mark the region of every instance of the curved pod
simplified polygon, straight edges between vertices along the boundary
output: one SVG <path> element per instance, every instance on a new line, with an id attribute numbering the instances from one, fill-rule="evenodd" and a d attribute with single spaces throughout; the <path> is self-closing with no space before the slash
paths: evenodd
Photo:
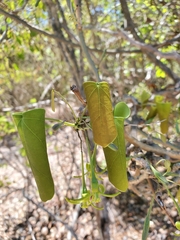
<path id="1" fill-rule="evenodd" d="M 125 146 L 124 129 L 124 122 L 125 118 L 129 117 L 130 113 L 130 110 L 126 104 L 122 102 L 120 102 L 115 106 L 114 113 L 114 120 L 118 134 L 117 138 L 115 139 L 113 143 L 118 147 L 117 151 L 115 151 L 108 147 L 104 148 L 104 152 L 107 165 L 108 174 L 109 180 L 117 189 L 123 192 L 127 190 L 128 186 L 128 182 L 126 166 L 126 150 Z"/>

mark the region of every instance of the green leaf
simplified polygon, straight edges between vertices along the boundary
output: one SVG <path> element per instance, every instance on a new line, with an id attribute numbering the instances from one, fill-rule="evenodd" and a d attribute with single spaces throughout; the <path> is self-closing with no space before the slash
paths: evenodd
<path id="1" fill-rule="evenodd" d="M 152 208 L 154 201 L 154 197 L 151 201 L 149 209 L 147 215 L 145 219 L 144 226 L 143 227 L 142 240 L 146 240 L 148 236 L 149 230 L 150 217 Z"/>
<path id="2" fill-rule="evenodd" d="M 50 170 L 47 153 L 45 134 L 45 109 L 35 109 L 25 112 L 21 112 L 13 114 L 13 118 L 16 125 L 22 142 L 25 149 L 28 160 L 34 176 L 36 181 L 36 182 L 42 201 L 46 201 L 52 198 L 54 194 L 54 185 Z"/>
<path id="3" fill-rule="evenodd" d="M 30 37 L 32 38 L 38 35 L 38 33 L 32 30 L 30 30 Z"/>
<path id="4" fill-rule="evenodd" d="M 35 98 L 31 98 L 29 102 L 32 103 L 36 103 L 37 101 L 37 99 Z"/>
<path id="5" fill-rule="evenodd" d="M 35 7 L 38 7 L 40 0 L 37 0 L 35 4 Z"/>
<path id="6" fill-rule="evenodd" d="M 164 96 L 158 95 L 156 95 L 154 100 L 156 104 L 157 103 L 162 103 L 164 100 Z"/>
<path id="7" fill-rule="evenodd" d="M 151 107 L 147 116 L 146 119 L 147 120 L 153 119 L 156 115 L 157 113 L 157 107 L 155 106 L 151 106 Z"/>
<path id="8" fill-rule="evenodd" d="M 166 76 L 165 72 L 160 68 L 158 67 L 156 67 L 156 78 L 165 78 Z"/>
<path id="9" fill-rule="evenodd" d="M 168 120 L 171 110 L 171 102 L 159 102 L 155 105 L 157 106 L 157 110 L 158 116 L 160 121 L 162 121 L 160 126 L 161 128 L 161 133 L 166 134 L 168 130 Z"/>
<path id="10" fill-rule="evenodd" d="M 149 99 L 151 95 L 148 91 L 144 90 L 143 91 L 141 94 L 140 99 L 141 103 L 146 103 Z"/>
<path id="11" fill-rule="evenodd" d="M 113 116 L 111 100 L 110 95 L 109 87 L 108 83 L 104 82 L 96 83 L 97 82 L 88 81 L 90 82 L 85 82 L 83 85 L 86 97 L 89 115 L 90 115 L 90 119 L 93 133 L 94 141 L 97 144 L 103 146 L 101 147 L 105 147 L 108 145 L 112 142 L 113 142 L 117 135 L 116 127 L 115 126 Z"/>
<path id="12" fill-rule="evenodd" d="M 64 122 L 63 120 L 62 122 L 54 124 L 52 127 L 53 131 L 55 132 L 60 128 L 63 126 Z"/>
<path id="13" fill-rule="evenodd" d="M 151 164 L 150 166 L 152 171 L 155 176 L 158 180 L 160 182 L 164 185 L 168 184 L 168 182 L 164 176 L 163 176 L 161 172 L 157 171 Z"/>
<path id="14" fill-rule="evenodd" d="M 115 106 L 114 113 L 114 120 L 118 134 L 117 138 L 115 139 L 113 143 L 118 147 L 117 151 L 115 151 L 107 147 L 103 149 L 104 151 L 107 166 L 109 181 L 119 190 L 123 192 L 127 191 L 128 185 L 127 173 L 126 166 L 126 151 L 125 147 L 124 130 L 124 119 L 130 116 L 130 110 L 128 107 L 124 102 L 120 102 Z"/>
<path id="15" fill-rule="evenodd" d="M 118 148 L 114 143 L 110 143 L 108 146 L 111 150 L 116 151 L 118 150 Z"/>

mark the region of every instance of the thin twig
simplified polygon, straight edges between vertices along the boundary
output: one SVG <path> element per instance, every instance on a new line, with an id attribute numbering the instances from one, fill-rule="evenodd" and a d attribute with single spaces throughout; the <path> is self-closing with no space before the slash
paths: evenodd
<path id="1" fill-rule="evenodd" d="M 163 58 L 176 61 L 176 62 L 180 63 L 180 54 L 179 54 L 176 52 L 172 52 L 164 53 L 160 51 L 154 47 L 148 44 L 142 43 L 129 37 L 125 31 L 121 29 L 120 28 L 118 32 L 121 37 L 127 41 L 130 42 L 131 45 L 135 47 L 139 48 L 143 51 L 146 51 L 148 53 L 152 53 L 157 56 L 161 58 Z"/>
<path id="2" fill-rule="evenodd" d="M 77 26 L 77 30 L 80 41 L 81 46 L 85 55 L 90 66 L 95 76 L 97 81 L 100 82 L 101 80 L 99 76 L 98 70 L 97 69 L 92 59 L 90 54 L 89 53 L 88 49 L 85 43 L 83 32 L 82 33 L 81 17 L 80 5 L 78 0 L 75 0 L 76 10 Z"/>
<path id="3" fill-rule="evenodd" d="M 159 155 L 163 155 L 168 156 L 173 159 L 170 159 L 171 162 L 179 162 L 180 158 L 180 152 L 170 151 L 164 149 L 154 144 L 153 146 L 148 145 L 139 141 L 133 137 L 131 137 L 129 133 L 125 132 L 125 139 L 129 142 L 136 146 L 137 146 L 142 149 L 146 151 L 152 152 L 157 154 Z"/>
<path id="4" fill-rule="evenodd" d="M 69 41 L 64 38 L 63 38 L 56 34 L 52 34 L 46 31 L 44 31 L 31 25 L 22 19 L 18 16 L 12 13 L 8 12 L 7 12 L 1 8 L 0 9 L 0 14 L 4 15 L 5 16 L 10 18 L 16 22 L 16 23 L 21 24 L 30 30 L 48 37 L 50 39 L 58 40 L 59 42 L 63 42 L 68 45 L 79 48 L 81 47 L 80 44 Z M 141 53 L 141 51 L 137 49 L 133 50 L 118 49 L 116 50 L 112 49 L 114 50 L 107 50 L 106 53 L 110 55 L 115 55 L 119 53 L 131 54 L 132 53 Z M 86 46 L 89 52 L 90 51 L 100 53 L 102 54 L 104 51 L 105 50 L 89 48 Z M 65 28 L 64 24 L 62 24 L 62 27 Z"/>
<path id="5" fill-rule="evenodd" d="M 23 189 L 23 195 L 26 199 L 32 203 L 38 208 L 42 209 L 45 212 L 53 219 L 57 222 L 59 222 L 64 225 L 67 230 L 71 232 L 71 234 L 76 238 L 74 239 L 78 240 L 78 238 L 76 234 L 72 228 L 71 226 L 70 226 L 66 223 L 60 219 L 60 217 L 54 214 L 48 210 L 41 204 L 37 203 L 25 193 L 25 189 Z"/>

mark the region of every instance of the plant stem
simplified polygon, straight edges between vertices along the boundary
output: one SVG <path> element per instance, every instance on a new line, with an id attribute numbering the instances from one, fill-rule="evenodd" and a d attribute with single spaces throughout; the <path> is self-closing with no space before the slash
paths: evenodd
<path id="1" fill-rule="evenodd" d="M 81 162 L 82 176 L 82 190 L 83 188 L 82 192 L 84 193 L 87 193 L 87 190 L 85 180 L 84 165 L 83 153 L 82 140 L 80 136 L 79 131 L 77 131 L 79 139 L 80 139 L 80 143 L 81 155 Z"/>
<path id="2" fill-rule="evenodd" d="M 46 120 L 59 122 L 62 123 L 64 124 L 62 125 L 73 127 L 75 127 L 75 124 L 74 123 L 66 122 L 63 121 L 58 119 L 50 118 L 45 118 Z"/>
<path id="3" fill-rule="evenodd" d="M 81 30 L 77 29 L 78 34 L 80 41 L 81 46 L 85 55 L 90 66 L 95 76 L 97 81 L 100 82 L 101 80 L 99 76 L 98 71 L 92 59 L 90 54 L 89 53 L 87 46 L 86 46 L 83 34 L 82 29 Z"/>
<path id="4" fill-rule="evenodd" d="M 53 92 L 60 96 L 63 100 L 69 107 L 75 120 L 77 119 L 77 116 L 76 116 L 74 111 L 73 110 L 71 106 L 65 98 L 57 91 L 53 89 L 52 90 Z"/>
<path id="5" fill-rule="evenodd" d="M 91 69 L 93 72 L 95 76 L 97 81 L 100 82 L 101 80 L 99 76 L 98 71 L 91 57 L 91 55 L 90 55 L 84 39 L 82 28 L 81 19 L 81 15 L 80 2 L 79 0 L 75 0 L 76 11 L 77 27 L 77 32 L 79 37 L 80 43 L 84 53 L 91 68 Z"/>

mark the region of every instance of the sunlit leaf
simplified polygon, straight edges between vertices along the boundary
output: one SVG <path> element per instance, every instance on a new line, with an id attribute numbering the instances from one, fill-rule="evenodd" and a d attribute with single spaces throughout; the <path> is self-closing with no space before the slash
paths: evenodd
<path id="1" fill-rule="evenodd" d="M 151 95 L 148 91 L 144 90 L 142 91 L 144 92 L 142 92 L 140 97 L 141 103 L 146 103 L 150 97 Z"/>
<path id="2" fill-rule="evenodd" d="M 157 112 L 157 110 L 156 106 L 152 106 L 149 111 L 148 116 L 147 114 L 146 120 L 148 120 L 152 119 L 156 116 Z"/>
<path id="3" fill-rule="evenodd" d="M 109 147 L 103 148 L 107 165 L 108 174 L 109 180 L 117 189 L 123 192 L 127 190 L 128 186 L 127 172 L 126 167 L 126 152 L 124 134 L 124 119 L 130 116 L 130 110 L 126 104 L 122 102 L 120 102 L 115 106 L 114 113 L 114 119 L 116 127 L 118 134 L 117 138 L 115 139 L 113 143 L 118 147 L 118 150 L 116 151 L 111 150 Z"/>
<path id="4" fill-rule="evenodd" d="M 165 160 L 164 164 L 167 171 L 168 172 L 172 171 L 171 170 L 171 162 L 169 160 Z"/>
<path id="5" fill-rule="evenodd" d="M 160 68 L 158 67 L 156 67 L 156 78 L 165 78 L 166 76 L 165 72 Z"/>
<path id="6" fill-rule="evenodd" d="M 36 182 L 42 201 L 46 201 L 52 198 L 54 194 L 54 185 L 50 170 L 47 154 L 45 134 L 45 109 L 34 109 L 32 110 L 13 114 L 13 118 L 16 125 L 22 142 L 25 149 L 28 160 L 34 176 L 36 181 Z"/>
<path id="7" fill-rule="evenodd" d="M 160 124 L 161 129 L 161 133 L 166 134 L 168 130 L 168 120 L 171 110 L 171 103 L 169 102 L 161 102 L 160 104 L 160 102 L 156 104 L 157 108 L 157 111 L 159 119 L 161 122 L 161 126 Z"/>
<path id="8" fill-rule="evenodd" d="M 36 103 L 37 101 L 37 99 L 35 98 L 31 98 L 29 102 L 32 103 Z"/>
<path id="9" fill-rule="evenodd" d="M 164 96 L 160 95 L 156 95 L 154 100 L 156 104 L 157 103 L 161 103 L 164 102 Z"/>
<path id="10" fill-rule="evenodd" d="M 86 97 L 87 102 L 88 110 L 90 117 L 93 134 L 94 140 L 95 143 L 102 146 L 103 147 L 105 147 L 111 143 L 116 138 L 117 134 L 116 128 L 114 122 L 112 109 L 112 105 L 110 96 L 109 87 L 108 83 L 104 82 L 96 83 L 97 82 L 88 81 L 90 82 L 85 82 L 83 85 Z"/>

